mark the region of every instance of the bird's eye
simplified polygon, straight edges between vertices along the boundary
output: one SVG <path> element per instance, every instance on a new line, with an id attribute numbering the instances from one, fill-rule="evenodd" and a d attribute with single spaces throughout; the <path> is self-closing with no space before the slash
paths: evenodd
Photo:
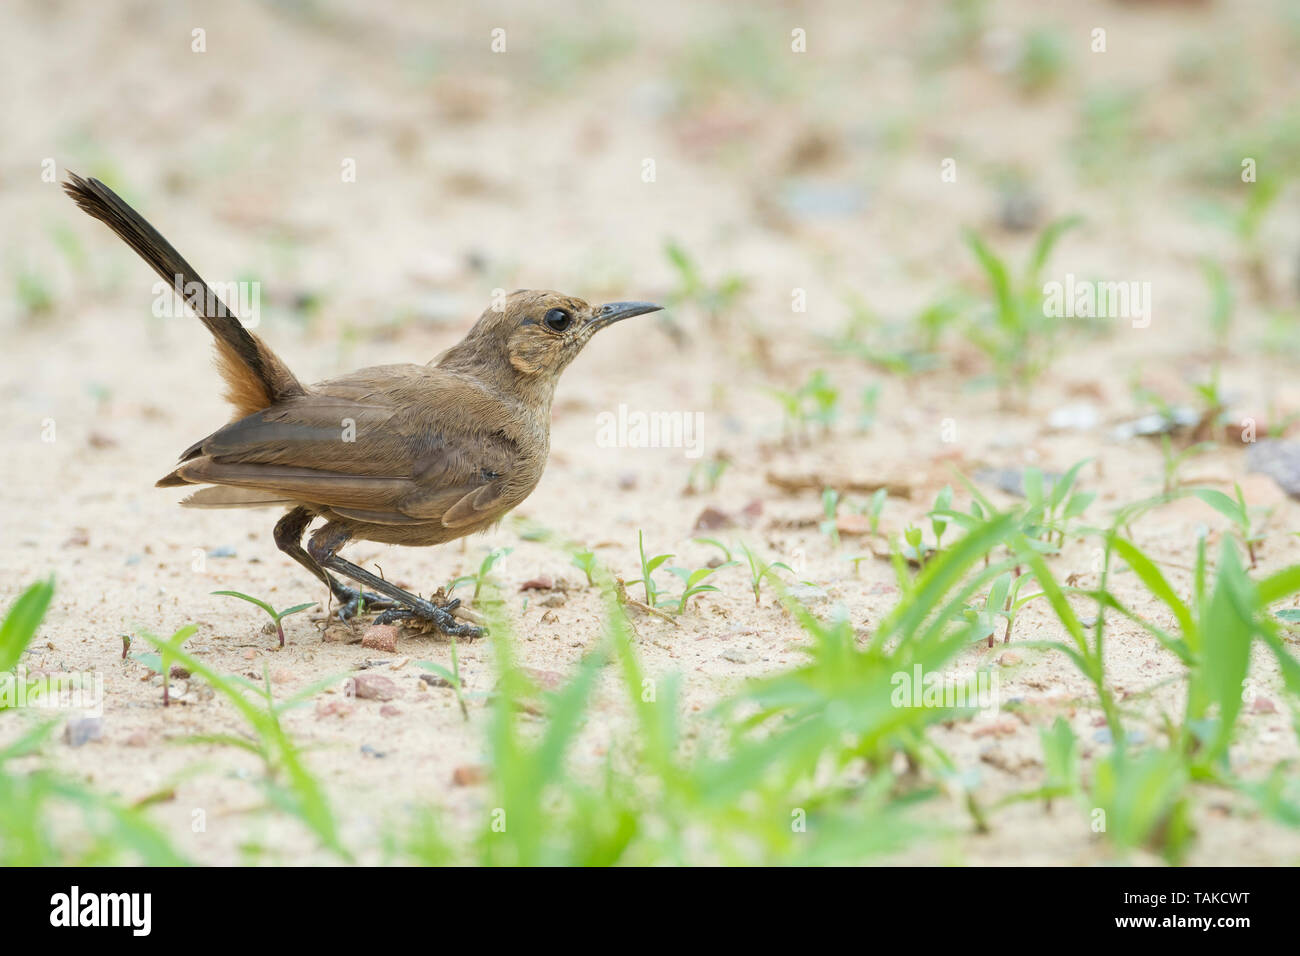
<path id="1" fill-rule="evenodd" d="M 568 329 L 572 322 L 572 318 L 569 313 L 561 309 L 552 309 L 547 312 L 543 320 L 545 325 L 551 330 L 555 332 L 563 332 Z"/>

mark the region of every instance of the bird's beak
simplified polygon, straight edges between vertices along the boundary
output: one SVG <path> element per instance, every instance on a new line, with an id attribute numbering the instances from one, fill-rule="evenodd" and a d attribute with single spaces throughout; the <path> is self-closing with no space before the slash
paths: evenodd
<path id="1" fill-rule="evenodd" d="M 654 303 L 634 301 L 607 303 L 599 307 L 593 315 L 590 324 L 594 331 L 624 319 L 661 310 L 663 307 Z"/>

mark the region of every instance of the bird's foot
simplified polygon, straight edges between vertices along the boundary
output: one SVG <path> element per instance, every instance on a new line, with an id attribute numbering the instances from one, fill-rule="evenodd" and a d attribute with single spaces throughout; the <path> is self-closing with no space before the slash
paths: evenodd
<path id="1" fill-rule="evenodd" d="M 486 629 L 456 619 L 452 613 L 460 604 L 460 599 L 454 599 L 442 605 L 417 598 L 412 605 L 396 605 L 385 611 L 376 618 L 376 624 L 387 624 L 403 621 L 430 623 L 443 634 L 455 637 L 462 637 L 472 640 L 482 637 Z"/>
<path id="2" fill-rule="evenodd" d="M 349 588 L 335 595 L 339 599 L 340 603 L 336 612 L 339 619 L 345 621 L 349 620 L 359 613 L 372 610 L 385 611 L 399 606 L 394 601 L 379 595 Z"/>

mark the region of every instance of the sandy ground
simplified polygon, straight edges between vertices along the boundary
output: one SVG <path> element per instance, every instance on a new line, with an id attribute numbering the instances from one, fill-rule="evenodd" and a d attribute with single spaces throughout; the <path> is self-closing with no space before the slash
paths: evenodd
<path id="1" fill-rule="evenodd" d="M 957 468 L 1065 468 L 1088 457 L 1080 483 L 1099 494 L 1089 518 L 1160 490 L 1161 456 L 1156 443 L 1110 439 L 1110 427 L 1143 411 L 1129 389 L 1135 379 L 1177 402 L 1208 375 L 1207 304 L 1197 258 L 1232 251 L 1228 236 L 1189 213 L 1191 166 L 1215 144 L 1193 105 L 1212 98 L 1213 78 L 1184 90 L 1172 79 L 1187 50 L 1228 49 L 1248 58 L 1247 93 L 1294 84 L 1290 44 L 1273 5 L 1084 5 L 1054 14 L 1075 45 L 1062 90 L 1050 98 L 1021 97 L 977 58 L 923 79 L 914 58 L 944 30 L 943 8 L 765 5 L 745 17 L 670 1 L 650 9 L 564 4 L 556 17 L 509 4 L 433 17 L 416 4 L 382 4 L 362 15 L 338 5 L 227 4 L 198 14 L 185 6 L 9 3 L 0 14 L 0 86 L 9 92 L 0 186 L 6 269 L 45 275 L 54 305 L 30 316 L 16 294 L 0 304 L 7 360 L 0 388 L 4 473 L 0 502 L 0 600 L 52 572 L 59 591 L 26 665 L 104 675 L 104 739 L 49 751 L 56 764 L 129 801 L 175 786 L 153 813 L 182 851 L 205 863 L 237 863 L 254 841 L 272 862 L 314 859 L 308 834 L 245 810 L 259 804 L 255 764 L 230 749 L 173 745 L 186 734 L 240 731 L 230 705 L 192 689 L 166 710 L 146 667 L 120 660 L 121 635 L 198 625 L 188 648 L 220 671 L 270 676 L 282 695 L 365 666 L 393 678 L 401 695 L 388 705 L 361 699 L 330 714 L 333 691 L 285 718 L 333 798 L 349 844 L 376 860 L 381 830 L 431 802 L 460 833 L 482 824 L 488 789 L 453 785 L 454 768 L 483 763 L 487 709 L 478 698 L 465 724 L 450 692 L 422 685 L 414 660 L 450 661 L 441 639 L 405 635 L 394 655 L 322 638 L 323 622 L 293 615 L 280 651 L 256 609 L 209 592 L 240 589 L 282 606 L 325 598 L 316 582 L 273 547 L 274 513 L 180 511 L 178 492 L 152 488 L 182 448 L 226 421 L 203 327 L 190 317 L 152 318 L 152 274 L 40 176 L 42 160 L 107 180 L 145 213 L 210 280 L 256 277 L 264 284 L 260 332 L 306 382 L 372 363 L 429 360 L 460 337 L 497 288 L 553 287 L 594 301 L 667 297 L 675 286 L 662 244 L 676 237 L 711 279 L 740 272 L 751 286 L 728 325 L 713 324 L 696 308 L 675 310 L 680 339 L 651 318 L 604 333 L 564 376 L 554 411 L 551 466 L 520 514 L 587 544 L 619 575 L 637 576 L 637 534 L 695 568 L 715 552 L 691 539 L 700 512 L 762 502 L 754 527 L 710 532 L 792 562 L 867 628 L 898 599 L 888 563 L 844 559 L 868 548 L 858 537 L 836 552 L 817 530 L 818 494 L 781 492 L 768 473 L 891 478 L 914 492 L 886 505 L 887 530 L 918 521 Z M 977 275 L 960 227 L 977 226 L 1021 263 L 1030 240 L 997 232 L 995 178 L 1004 166 L 1027 171 L 1050 216 L 1081 211 L 1088 224 L 1062 242 L 1051 271 L 1149 280 L 1156 291 L 1152 326 L 1072 338 L 1025 408 L 1008 412 L 952 369 L 905 380 L 827 353 L 817 339 L 842 327 L 851 295 L 895 321 Z M 425 593 L 474 568 L 491 547 L 514 548 L 495 568 L 528 666 L 565 675 L 601 638 L 601 600 L 566 556 L 505 526 L 467 542 L 421 551 L 357 544 L 349 556 Z M 743 568 L 733 568 L 673 626 L 638 619 L 638 649 L 650 674 L 680 673 L 687 721 L 750 677 L 797 665 L 804 636 L 767 593 L 755 607 Z M 1021 714 L 935 732 L 989 803 L 1041 781 L 1038 730 L 1063 714 L 1094 753 L 1104 749 L 1086 681 L 1060 656 L 981 644 L 962 655 L 961 671 L 996 659 L 1003 696 L 1023 699 Z M 1095 864 L 1108 856 L 1074 808 L 1025 805 L 997 812 L 992 834 L 974 835 L 960 807 L 941 800 L 927 811 L 953 835 L 909 850 L 905 862 Z M 1269 310 L 1242 296 L 1222 381 L 1237 416 L 1277 422 L 1300 408 L 1291 358 L 1259 347 Z M 1092 183 L 1069 162 L 1083 87 L 1126 84 L 1147 94 L 1132 170 Z M 595 421 L 623 403 L 633 410 L 702 412 L 706 456 L 724 452 L 733 462 L 714 491 L 683 496 L 694 462 L 680 449 L 602 448 Z M 1133 725 L 1154 736 L 1161 710 L 1177 708 L 1177 663 L 1137 629 L 1115 626 L 1107 665 Z M 1183 479 L 1224 490 L 1241 480 L 1251 503 L 1269 508 L 1263 570 L 1300 561 L 1300 509 L 1267 478 L 1247 475 L 1243 448 L 1229 443 L 1188 463 Z M 1194 863 L 1295 863 L 1300 839 L 1213 795 L 1200 801 Z M 780 409 L 764 389 L 799 385 L 815 367 L 827 369 L 849 406 L 834 435 L 792 449 L 782 443 Z M 1235 767 L 1259 775 L 1297 751 L 1272 662 L 1260 657 L 1252 677 L 1277 712 L 1246 712 Z M 1223 533 L 1223 519 L 1197 502 L 1164 506 L 1134 526 L 1136 539 L 1161 560 L 1188 566 L 1198 525 Z M 772 49 L 756 63 L 776 90 L 709 88 L 709 67 L 751 35 Z M 612 668 L 573 760 L 595 768 L 626 719 Z M 1296 218 L 1277 215 L 1267 224 L 1276 285 L 1291 288 Z M 468 689 L 487 693 L 496 681 L 489 642 L 460 649 Z M 1049 412 L 1078 401 L 1094 406 L 1100 422 L 1088 430 L 1051 430 Z M 1071 540 L 1052 566 L 1060 577 L 1091 570 L 1092 546 Z M 790 188 L 849 192 L 824 215 L 788 200 Z M 880 383 L 877 423 L 865 433 L 852 427 L 858 393 Z M 1016 640 L 1058 635 L 1045 614 L 1031 608 L 1018 623 Z M 1038 5 L 997 4 L 992 22 L 1020 30 Z M 1108 26 L 1112 52 L 1091 57 L 1083 38 L 1096 21 Z M 1131 582 L 1119 582 L 1138 610 L 1163 618 Z M 793 26 L 808 30 L 810 53 L 787 53 Z M 519 591 L 539 575 L 565 583 L 566 591 Z M 940 183 L 937 167 L 958 156 L 958 182 Z M 506 27 L 507 53 L 490 52 L 490 30 Z M 807 290 L 808 312 L 791 313 L 792 289 Z M 305 294 L 321 302 L 310 316 L 291 305 Z M 206 30 L 206 53 L 191 52 L 194 28 Z M 191 832 L 194 809 L 207 812 L 206 832 Z M 655 159 L 655 182 L 642 181 L 643 159 Z M 961 352 L 956 366 L 979 371 L 979 359 Z M 356 182 L 340 181 L 346 160 L 356 160 Z"/>

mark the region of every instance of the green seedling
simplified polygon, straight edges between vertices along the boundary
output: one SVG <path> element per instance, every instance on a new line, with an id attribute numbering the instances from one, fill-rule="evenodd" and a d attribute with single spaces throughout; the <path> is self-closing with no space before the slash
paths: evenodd
<path id="1" fill-rule="evenodd" d="M 1181 484 L 1178 474 L 1182 467 L 1193 457 L 1214 450 L 1217 446 L 1212 442 L 1197 443 L 1175 452 L 1172 440 L 1168 434 L 1163 434 L 1161 438 L 1162 458 L 1162 493 L 1166 496 L 1172 496 Z"/>
<path id="2" fill-rule="evenodd" d="M 733 560 L 732 552 L 724 543 L 717 539 L 709 537 L 698 537 L 693 540 L 697 543 L 708 545 L 716 548 L 722 552 L 722 561 L 727 564 L 731 564 L 738 563 Z"/>
<path id="3" fill-rule="evenodd" d="M 1247 552 L 1252 570 L 1257 566 L 1256 546 L 1265 539 L 1261 530 L 1254 530 L 1247 505 L 1240 484 L 1234 483 L 1235 499 L 1213 489 L 1193 489 L 1191 493 L 1229 519 L 1233 524 L 1235 533 Z"/>
<path id="4" fill-rule="evenodd" d="M 293 606 L 277 612 L 271 605 L 261 600 L 246 594 L 231 590 L 218 590 L 210 593 L 217 595 L 234 597 L 255 605 L 264 610 L 274 623 L 277 633 L 280 647 L 283 648 L 285 644 L 285 635 L 282 623 L 283 618 L 316 606 L 318 602 L 309 602 Z"/>
<path id="5" fill-rule="evenodd" d="M 928 557 L 934 550 L 931 546 L 924 542 L 922 529 L 910 524 L 904 528 L 904 540 L 907 546 L 902 552 L 902 556 L 911 562 L 923 567 Z"/>
<path id="6" fill-rule="evenodd" d="M 1045 227 L 1018 282 L 1014 280 L 1006 263 L 994 253 L 974 231 L 968 230 L 965 235 L 966 241 L 984 272 L 992 293 L 991 315 L 970 325 L 969 338 L 990 358 L 1005 405 L 1013 387 L 1023 394 L 1047 367 L 1054 355 L 1056 339 L 1061 327 L 1061 318 L 1046 314 L 1040 275 L 1056 244 L 1065 233 L 1082 222 L 1081 217 L 1071 216 L 1054 221 Z"/>
<path id="7" fill-rule="evenodd" d="M 661 601 L 658 589 L 653 579 L 653 572 L 675 555 L 671 553 L 656 555 L 648 558 L 645 552 L 643 540 L 643 532 L 638 531 L 638 545 L 641 567 L 641 577 L 638 582 L 643 585 L 645 596 L 645 603 L 652 608 L 656 608 L 660 606 Z"/>
<path id="8" fill-rule="evenodd" d="M 573 552 L 571 563 L 582 571 L 590 588 L 595 586 L 593 575 L 596 565 L 596 558 L 594 552 L 589 549 L 581 549 Z"/>
<path id="9" fill-rule="evenodd" d="M 679 567 L 669 567 L 668 571 L 682 580 L 684 589 L 678 604 L 677 613 L 684 613 L 690 599 L 702 593 L 721 590 L 716 586 L 702 582 L 717 571 L 739 563 L 735 561 L 728 561 L 716 567 L 704 567 L 692 570 Z"/>
<path id="10" fill-rule="evenodd" d="M 25 316 L 29 318 L 41 318 L 52 314 L 54 307 L 54 296 L 48 281 L 38 272 L 25 269 L 18 272 L 15 281 L 16 298 L 22 309 Z"/>
<path id="11" fill-rule="evenodd" d="M 158 649 L 155 653 L 131 655 L 133 659 L 161 675 L 163 687 L 163 707 L 169 706 L 169 693 L 171 670 L 185 641 L 195 633 L 197 629 L 193 624 L 179 629 L 165 640 L 143 631 L 143 636 Z"/>
<path id="12" fill-rule="evenodd" d="M 942 538 L 948 526 L 948 521 L 945 515 L 951 508 L 953 492 L 951 486 L 945 486 L 939 493 L 936 498 L 930 515 L 932 531 L 935 537 L 935 551 L 942 550 Z"/>
<path id="13" fill-rule="evenodd" d="M 737 274 L 727 274 L 715 283 L 706 280 L 695 262 L 680 243 L 671 240 L 665 244 L 665 253 L 677 276 L 678 285 L 669 298 L 671 305 L 675 307 L 684 304 L 691 304 L 702 310 L 715 323 L 732 309 L 748 290 L 749 284 L 745 278 Z"/>
<path id="14" fill-rule="evenodd" d="M 838 549 L 840 544 L 837 515 L 840 498 L 839 492 L 831 488 L 825 488 L 822 494 L 823 519 L 819 525 L 819 530 L 830 539 L 833 548 Z"/>
<path id="15" fill-rule="evenodd" d="M 1022 91 L 1028 95 L 1038 95 L 1046 91 L 1058 82 L 1066 67 L 1066 46 L 1059 31 L 1046 29 L 1035 29 L 1026 33 L 1022 39 L 1015 69 L 1016 80 Z"/>
<path id="16" fill-rule="evenodd" d="M 491 570 L 497 561 L 511 553 L 514 548 L 506 547 L 500 547 L 491 550 L 482 560 L 476 572 L 458 577 L 452 581 L 448 589 L 448 593 L 452 592 L 459 585 L 471 582 L 475 585 L 471 598 L 471 603 L 477 603 L 482 589 Z"/>
<path id="17" fill-rule="evenodd" d="M 742 542 L 740 547 L 747 560 L 751 577 L 751 585 L 755 600 L 756 606 L 760 604 L 760 593 L 763 582 L 770 578 L 779 585 L 780 580 L 775 573 L 779 570 L 784 570 L 794 575 L 793 569 L 783 562 L 778 561 L 766 563 L 746 544 Z"/>
<path id="18" fill-rule="evenodd" d="M 880 537 L 879 523 L 888 494 L 887 488 L 881 487 L 874 492 L 867 506 L 866 513 L 869 519 L 871 535 Z"/>
<path id="19" fill-rule="evenodd" d="M 849 302 L 850 314 L 842 330 L 834 336 L 824 338 L 824 344 L 832 353 L 854 357 L 891 374 L 912 375 L 934 369 L 941 363 L 940 341 L 944 332 L 965 311 L 966 303 L 955 297 L 944 299 L 924 309 L 909 321 L 886 323 L 876 316 L 864 302 L 856 297 Z M 874 406 L 874 387 L 869 387 L 863 392 L 864 405 Z"/>
<path id="20" fill-rule="evenodd" d="M 821 427 L 823 434 L 828 434 L 838 417 L 839 390 L 830 381 L 824 370 L 819 369 L 814 371 L 801 390 L 811 406 L 807 419 Z"/>
<path id="21" fill-rule="evenodd" d="M 1194 391 L 1200 400 L 1201 408 L 1199 429 L 1202 433 L 1207 430 L 1214 435 L 1222 435 L 1220 428 L 1231 420 L 1228 415 L 1227 403 L 1221 391 L 1219 383 L 1219 368 L 1216 363 L 1208 382 L 1194 384 Z"/>
<path id="22" fill-rule="evenodd" d="M 686 493 L 692 494 L 709 493 L 715 491 L 721 478 L 731 464 L 727 457 L 719 455 L 699 462 L 693 465 L 689 473 L 686 486 Z"/>
<path id="23" fill-rule="evenodd" d="M 858 429 L 863 432 L 869 431 L 874 425 L 876 420 L 878 403 L 881 389 L 879 384 L 872 384 L 863 389 L 860 400 L 861 408 L 858 418 Z"/>
<path id="24" fill-rule="evenodd" d="M 807 380 L 795 391 L 771 388 L 765 390 L 781 405 L 783 418 L 783 431 L 787 438 L 806 438 L 811 426 L 818 426 L 823 436 L 828 435 L 839 416 L 840 390 L 831 382 L 825 370 L 818 369 L 812 372 Z"/>
<path id="25" fill-rule="evenodd" d="M 1120 175 L 1130 175 L 1145 143 L 1140 120 L 1141 94 L 1137 90 L 1098 88 L 1088 92 L 1081 103 L 1077 137 L 1070 143 L 1070 155 L 1087 179 L 1094 182 L 1108 182 Z"/>
<path id="26" fill-rule="evenodd" d="M 1268 271 L 1268 251 L 1261 239 L 1261 230 L 1263 223 L 1283 192 L 1284 179 L 1277 176 L 1270 176 L 1244 186 L 1245 197 L 1239 209 L 1230 209 L 1225 205 L 1205 204 L 1200 208 L 1210 220 L 1231 232 L 1238 244 L 1240 260 L 1245 266 L 1256 295 L 1262 299 L 1270 299 L 1272 292 Z"/>
<path id="27" fill-rule="evenodd" d="M 1210 295 L 1210 308 L 1208 314 L 1208 323 L 1212 333 L 1217 353 L 1221 355 L 1228 352 L 1229 336 L 1234 310 L 1234 297 L 1230 281 L 1224 268 L 1217 262 L 1206 257 L 1202 262 L 1202 270 Z"/>
<path id="28" fill-rule="evenodd" d="M 448 683 L 452 688 L 465 721 L 470 720 L 460 675 L 458 659 L 457 642 L 453 635 L 450 642 L 450 650 L 452 665 L 450 670 L 437 663 L 428 661 L 416 661 L 417 666 L 432 673 L 436 674 Z"/>
<path id="29" fill-rule="evenodd" d="M 1050 812 L 1054 798 L 1072 796 L 1078 792 L 1079 782 L 1078 764 L 1079 754 L 1078 741 L 1064 717 L 1057 717 L 1050 729 L 1044 728 L 1039 730 L 1043 753 L 1045 783 L 1037 795 L 1044 800 L 1046 807 Z"/>

